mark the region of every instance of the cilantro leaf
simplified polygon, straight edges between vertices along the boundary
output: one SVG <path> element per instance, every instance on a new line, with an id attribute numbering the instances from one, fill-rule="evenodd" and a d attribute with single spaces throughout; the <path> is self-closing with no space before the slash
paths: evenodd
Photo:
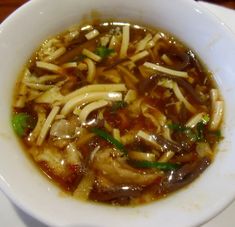
<path id="1" fill-rule="evenodd" d="M 108 48 L 104 46 L 100 46 L 96 48 L 95 53 L 96 54 L 100 56 L 101 58 L 105 58 L 109 56 L 110 54 L 114 53 L 114 49 Z"/>

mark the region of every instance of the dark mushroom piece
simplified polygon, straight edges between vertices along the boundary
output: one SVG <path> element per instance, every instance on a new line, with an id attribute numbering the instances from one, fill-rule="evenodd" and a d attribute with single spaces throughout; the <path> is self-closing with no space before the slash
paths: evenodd
<path id="1" fill-rule="evenodd" d="M 187 91 L 197 103 L 202 104 L 204 104 L 204 102 L 200 97 L 200 96 L 195 90 L 191 84 L 186 80 L 181 78 L 161 73 L 154 73 L 154 74 L 142 81 L 139 88 L 142 93 L 149 91 L 155 87 L 153 86 L 156 86 L 158 80 L 161 79 L 167 78 L 168 79 L 173 80 L 178 83 L 178 85 Z"/>
<path id="2" fill-rule="evenodd" d="M 87 47 L 94 46 L 97 42 L 97 38 L 98 38 L 102 35 L 104 35 L 105 34 L 101 34 L 95 39 L 92 39 L 79 44 L 80 45 L 77 45 L 73 48 L 69 50 L 64 54 L 56 60 L 56 63 L 60 65 L 61 64 L 63 64 L 72 60 L 82 53 L 82 50 L 85 48 L 89 48 Z"/>
<path id="3" fill-rule="evenodd" d="M 158 75 L 156 74 L 154 74 L 148 78 L 145 79 L 140 82 L 142 83 L 139 83 L 139 88 L 138 88 L 140 92 L 140 93 L 145 94 L 143 93 L 148 92 L 152 90 L 157 84 L 157 81 L 156 83 Z"/>
<path id="4" fill-rule="evenodd" d="M 170 150 L 176 153 L 181 152 L 183 148 L 181 145 L 175 142 L 173 142 L 169 140 L 168 140 L 162 136 L 160 135 L 154 134 L 153 137 L 156 142 L 161 146 L 163 150 Z"/>
<path id="5" fill-rule="evenodd" d="M 182 70 L 186 68 L 190 63 L 190 57 L 188 53 L 182 52 L 171 52 L 167 53 L 164 53 L 172 60 L 173 64 L 171 65 L 166 65 L 170 68 L 176 70 Z"/>
<path id="6" fill-rule="evenodd" d="M 197 70 L 201 73 L 203 73 L 205 71 L 199 62 L 194 53 L 190 50 L 189 49 L 188 54 L 190 57 L 190 58 L 194 65 L 196 65 Z"/>
<path id="7" fill-rule="evenodd" d="M 170 193 L 182 188 L 192 182 L 201 175 L 202 172 L 210 165 L 211 161 L 208 157 L 205 157 L 201 159 L 193 162 L 193 163 L 186 164 L 180 168 L 176 170 L 170 171 L 169 172 L 166 176 L 164 176 L 159 184 L 154 184 L 150 186 L 145 188 L 144 191 L 146 190 L 147 192 L 156 195 L 154 196 L 160 195 L 160 196 L 164 194 Z"/>
<path id="8" fill-rule="evenodd" d="M 131 198 L 139 197 L 141 194 L 143 190 L 143 188 L 138 186 L 128 185 L 123 185 L 117 186 L 110 188 L 100 188 L 97 184 L 90 193 L 89 198 L 92 200 L 102 202 L 106 202 L 110 203 L 110 202 L 119 204 L 121 205 L 128 204 Z"/>
<path id="9" fill-rule="evenodd" d="M 189 184 L 197 178 L 198 178 L 203 171 L 210 165 L 211 161 L 209 157 L 205 157 L 203 158 L 198 160 L 193 163 L 186 164 L 182 167 L 179 169 L 175 171 L 171 171 L 164 179 L 162 183 L 163 190 L 167 193 L 174 191 L 183 187 Z"/>
<path id="10" fill-rule="evenodd" d="M 121 58 L 123 59 L 119 59 L 105 68 L 104 67 L 104 71 L 105 71 L 115 68 L 116 66 L 129 60 L 129 58 Z"/>
<path id="11" fill-rule="evenodd" d="M 185 89 L 188 93 L 190 93 L 193 98 L 196 102 L 200 104 L 204 104 L 203 100 L 200 97 L 200 96 L 195 90 L 189 82 L 184 79 L 180 78 L 171 78 L 174 80 L 178 83 L 178 85 Z"/>

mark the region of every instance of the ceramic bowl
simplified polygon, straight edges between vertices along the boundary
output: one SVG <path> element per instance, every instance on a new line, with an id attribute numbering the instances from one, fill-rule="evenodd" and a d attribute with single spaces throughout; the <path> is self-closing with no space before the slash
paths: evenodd
<path id="1" fill-rule="evenodd" d="M 235 195 L 235 107 L 234 103 L 235 97 L 235 66 L 234 62 L 235 50 L 235 38 L 223 24 L 192 0 L 109 0 L 32 0 L 17 10 L 1 24 L 0 29 L 0 144 L 0 188 L 14 203 L 26 212 L 41 221 L 52 226 L 106 227 L 155 226 L 173 227 L 197 226 L 208 220 L 217 214 L 231 202 Z M 175 193 L 165 199 L 142 206 L 134 207 L 114 207 L 79 201 L 69 197 L 61 197 L 60 190 L 43 177 L 24 153 L 11 127 L 10 118 L 13 91 L 17 77 L 30 56 L 43 40 L 64 30 L 71 25 L 80 22 L 84 17 L 88 17 L 94 11 L 98 12 L 104 18 L 111 18 L 127 20 L 160 28 L 176 36 L 200 56 L 202 60 L 214 75 L 225 101 L 226 108 L 223 135 L 224 139 L 218 148 L 218 153 L 213 163 L 202 175 L 199 179 L 186 188 Z"/>

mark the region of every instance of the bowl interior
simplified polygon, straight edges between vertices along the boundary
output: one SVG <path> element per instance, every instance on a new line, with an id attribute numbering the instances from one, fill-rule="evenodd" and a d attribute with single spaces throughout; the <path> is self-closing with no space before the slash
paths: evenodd
<path id="1" fill-rule="evenodd" d="M 235 83 L 234 73 L 235 39 L 223 25 L 192 1 L 182 0 L 175 1 L 167 0 L 116 0 L 112 1 L 106 0 L 88 0 L 84 1 L 74 0 L 34 0 L 21 7 L 0 26 L 0 101 L 2 108 L 0 115 L 0 143 L 2 148 L 0 152 L 0 187 L 16 204 L 35 217 L 48 224 L 55 226 L 75 225 L 80 226 L 142 226 L 146 224 L 150 226 L 155 226 L 156 222 L 161 226 L 185 226 L 198 225 L 215 215 L 231 202 L 235 194 L 235 166 L 232 162 L 235 158 L 235 120 L 233 116 L 235 109 L 233 102 L 235 95 L 233 87 Z M 12 97 L 16 79 L 27 60 L 40 43 L 47 38 L 65 30 L 68 26 L 78 23 L 91 15 L 91 12 L 98 12 L 104 18 L 110 18 L 126 20 L 157 27 L 169 32 L 177 37 L 198 54 L 202 60 L 214 74 L 226 104 L 226 110 L 223 134 L 225 138 L 219 147 L 219 151 L 214 162 L 200 178 L 188 187 L 163 200 L 143 206 L 132 208 L 122 208 L 98 205 L 90 203 L 84 203 L 61 195 L 59 190 L 39 173 L 32 163 L 24 154 L 11 128 L 10 119 Z"/>

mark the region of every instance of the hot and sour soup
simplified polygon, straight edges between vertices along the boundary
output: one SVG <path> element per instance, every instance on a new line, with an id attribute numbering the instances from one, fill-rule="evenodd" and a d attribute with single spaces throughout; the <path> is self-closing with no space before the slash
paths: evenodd
<path id="1" fill-rule="evenodd" d="M 17 83 L 13 107 L 12 125 L 24 147 L 39 169 L 64 190 L 81 199 L 121 205 L 137 205 L 156 200 L 191 183 L 212 163 L 215 153 L 215 145 L 222 139 L 220 131 L 224 104 L 213 78 L 196 56 L 194 52 L 168 33 L 134 24 L 115 22 L 99 22 L 71 27 L 65 32 L 44 42 L 30 59 Z"/>

